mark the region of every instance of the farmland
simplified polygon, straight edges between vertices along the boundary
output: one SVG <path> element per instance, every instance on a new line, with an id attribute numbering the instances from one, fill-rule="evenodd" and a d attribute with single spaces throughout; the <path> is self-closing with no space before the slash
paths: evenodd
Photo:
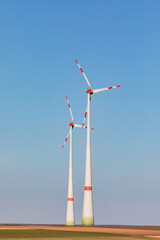
<path id="1" fill-rule="evenodd" d="M 84 239 L 103 240 L 105 239 L 112 240 L 125 239 L 123 240 L 146 239 L 156 239 L 160 238 L 160 227 L 148 226 L 111 226 L 107 225 L 90 227 L 76 226 L 71 227 L 63 225 L 0 225 L 0 239 L 19 239 L 23 240 L 32 239 L 39 239 L 43 240 L 50 239 L 62 239 L 68 240 L 70 239 L 75 240 Z"/>

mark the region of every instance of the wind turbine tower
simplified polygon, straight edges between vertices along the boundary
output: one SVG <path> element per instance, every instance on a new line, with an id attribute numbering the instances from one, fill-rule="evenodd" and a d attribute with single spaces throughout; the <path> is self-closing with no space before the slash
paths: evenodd
<path id="1" fill-rule="evenodd" d="M 93 207 L 92 190 L 92 185 L 91 166 L 91 153 L 90 134 L 90 106 L 91 96 L 95 93 L 101 92 L 104 91 L 111 89 L 120 87 L 120 85 L 116 86 L 103 88 L 99 89 L 93 89 L 90 84 L 84 72 L 76 59 L 75 60 L 85 79 L 87 83 L 89 88 L 86 90 L 88 102 L 87 105 L 87 110 L 85 113 L 84 121 L 83 122 L 83 127 L 84 123 L 86 117 L 87 116 L 87 133 L 86 150 L 86 160 L 85 177 L 84 196 L 83 206 L 82 225 L 94 225 Z M 87 115 L 87 111 L 88 113 L 88 117 Z"/>
<path id="2" fill-rule="evenodd" d="M 73 188 L 73 182 L 72 165 L 72 131 L 74 127 L 84 128 L 88 128 L 84 126 L 84 123 L 83 126 L 75 123 L 73 117 L 73 116 L 69 102 L 67 95 L 66 98 L 70 112 L 71 117 L 72 121 L 73 122 L 69 123 L 70 129 L 64 143 L 62 147 L 63 148 L 69 137 L 70 135 L 70 143 L 69 160 L 69 172 L 68 187 L 68 191 L 67 206 L 66 221 L 66 225 L 73 225 L 75 224 L 74 213 L 74 205 Z M 92 130 L 94 130 L 93 127 Z"/>

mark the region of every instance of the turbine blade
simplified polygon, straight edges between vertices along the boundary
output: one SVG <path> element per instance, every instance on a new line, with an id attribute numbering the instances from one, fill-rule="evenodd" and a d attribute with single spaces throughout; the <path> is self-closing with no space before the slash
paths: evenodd
<path id="1" fill-rule="evenodd" d="M 83 75 L 86 80 L 86 81 L 88 85 L 90 89 L 91 87 L 91 86 L 86 76 L 81 67 L 76 59 L 75 60 L 76 62 Z"/>
<path id="2" fill-rule="evenodd" d="M 62 147 L 63 150 L 64 146 L 68 139 L 70 134 L 71 129 L 70 129 L 64 143 Z"/>
<path id="3" fill-rule="evenodd" d="M 83 128 L 83 126 L 78 124 L 74 124 L 74 128 L 75 127 Z"/>
<path id="4" fill-rule="evenodd" d="M 82 127 L 84 127 L 84 125 L 87 115 L 88 107 L 88 103 L 86 109 L 83 122 Z"/>
<path id="5" fill-rule="evenodd" d="M 84 128 L 88 128 L 87 127 L 82 125 L 76 124 L 74 124 L 74 127 Z M 91 130 L 94 130 L 94 128 L 91 128 Z"/>
<path id="6" fill-rule="evenodd" d="M 84 118 L 82 125 L 83 127 L 87 116 L 88 108 L 88 102 L 87 105 L 85 113 Z M 90 95 L 90 100 L 91 102 L 92 95 Z"/>
<path id="7" fill-rule="evenodd" d="M 67 95 L 66 98 L 70 112 L 70 113 L 72 120 L 73 123 L 74 119 L 73 121 L 73 116 L 69 102 Z"/>
<path id="8" fill-rule="evenodd" d="M 121 85 L 117 85 L 117 86 L 108 87 L 99 89 L 95 89 L 94 88 L 93 93 L 96 93 L 108 90 L 115 88 L 121 87 Z"/>

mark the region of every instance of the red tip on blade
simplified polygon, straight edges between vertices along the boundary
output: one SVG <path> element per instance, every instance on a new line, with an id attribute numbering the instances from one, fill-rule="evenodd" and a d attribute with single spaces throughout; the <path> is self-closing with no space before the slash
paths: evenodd
<path id="1" fill-rule="evenodd" d="M 87 114 L 87 112 L 85 112 L 85 114 L 84 118 L 86 118 Z"/>
<path id="2" fill-rule="evenodd" d="M 68 97 L 66 96 L 67 101 L 68 99 Z"/>
<path id="3" fill-rule="evenodd" d="M 62 150 L 64 146 L 63 144 L 62 148 Z"/>
<path id="4" fill-rule="evenodd" d="M 116 86 L 119 87 L 121 87 L 121 85 Z"/>
<path id="5" fill-rule="evenodd" d="M 75 58 L 75 60 L 78 65 L 78 62 Z"/>
<path id="6" fill-rule="evenodd" d="M 66 138 L 65 141 L 66 142 L 68 138 Z"/>
<path id="7" fill-rule="evenodd" d="M 91 128 L 91 130 L 94 130 L 94 128 Z"/>
<path id="8" fill-rule="evenodd" d="M 70 108 L 70 104 L 68 103 L 69 108 Z"/>
<path id="9" fill-rule="evenodd" d="M 80 69 L 83 74 L 83 71 L 81 67 Z"/>
<path id="10" fill-rule="evenodd" d="M 108 87 L 108 89 L 112 89 L 114 87 Z"/>

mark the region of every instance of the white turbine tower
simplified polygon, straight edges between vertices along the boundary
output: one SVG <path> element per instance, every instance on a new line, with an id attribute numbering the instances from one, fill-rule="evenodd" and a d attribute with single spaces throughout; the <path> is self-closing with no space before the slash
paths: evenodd
<path id="1" fill-rule="evenodd" d="M 86 152 L 86 164 L 85 177 L 84 196 L 83 208 L 82 223 L 84 225 L 94 225 L 93 207 L 92 198 L 92 187 L 91 168 L 91 154 L 90 135 L 90 103 L 92 94 L 104 91 L 111 89 L 120 87 L 120 85 L 116 86 L 103 88 L 99 89 L 93 89 L 90 84 L 87 78 L 77 60 L 75 58 L 75 60 L 83 75 L 89 87 L 90 88 L 86 90 L 86 92 L 88 95 L 88 99 L 87 108 L 85 114 L 84 120 L 82 126 L 84 126 L 84 124 L 86 117 L 87 116 L 87 135 Z M 87 115 L 87 111 L 88 113 L 88 117 Z"/>
<path id="2" fill-rule="evenodd" d="M 66 139 L 62 147 L 63 148 L 69 137 L 70 135 L 70 144 L 69 161 L 69 172 L 68 189 L 67 207 L 66 220 L 66 225 L 73 225 L 75 224 L 74 215 L 74 206 L 73 189 L 73 184 L 72 167 L 72 131 L 74 127 L 87 128 L 87 127 L 80 125 L 79 125 L 75 123 L 74 122 L 73 116 L 69 102 L 67 95 L 66 97 L 67 101 L 70 112 L 71 117 L 72 121 L 73 122 L 69 123 L 70 129 Z"/>

